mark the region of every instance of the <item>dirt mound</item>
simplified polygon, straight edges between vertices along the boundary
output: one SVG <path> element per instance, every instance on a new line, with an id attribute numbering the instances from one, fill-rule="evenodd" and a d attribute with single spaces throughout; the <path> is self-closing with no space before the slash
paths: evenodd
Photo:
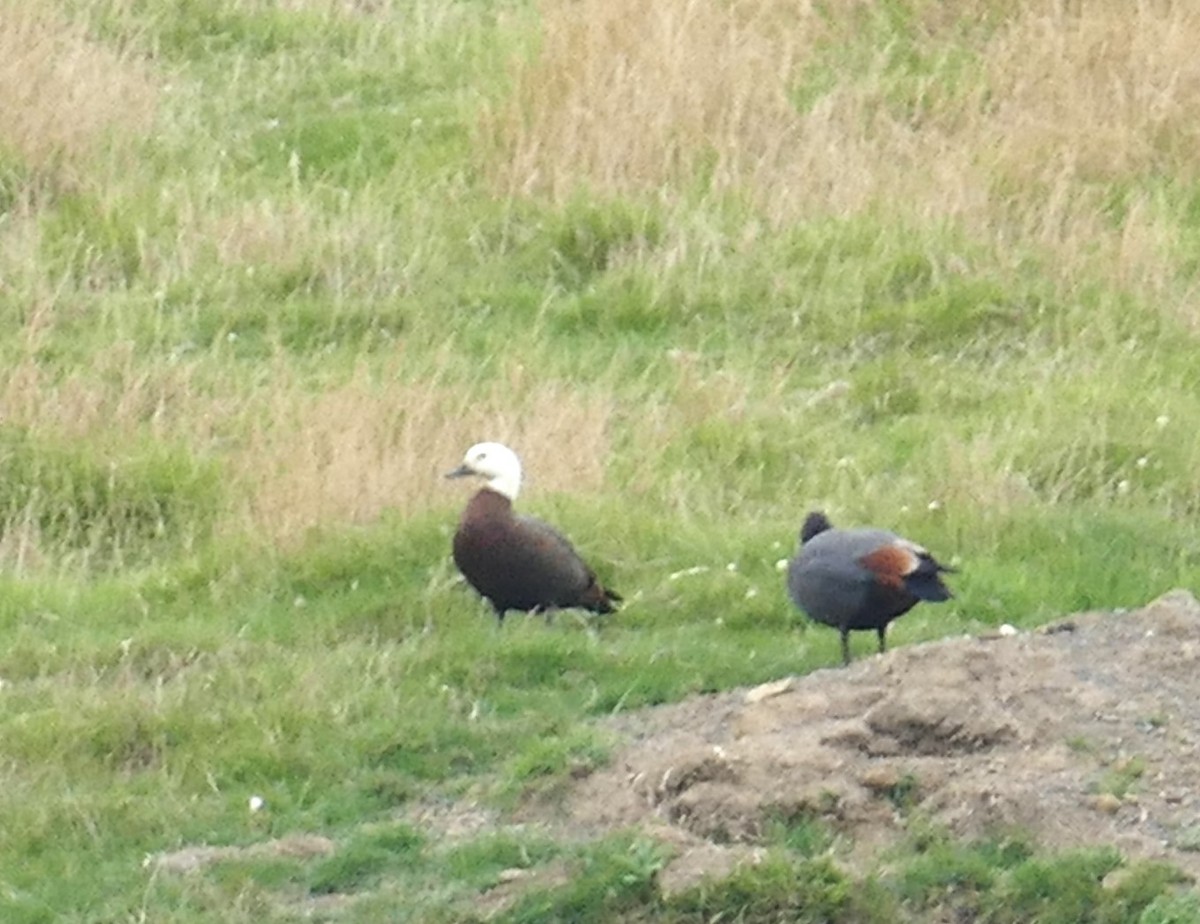
<path id="1" fill-rule="evenodd" d="M 678 854 L 662 878 L 664 889 L 679 888 L 708 873 L 722 873 L 754 852 L 766 825 L 774 818 L 820 817 L 846 838 L 848 863 L 868 862 L 903 834 L 903 814 L 914 808 L 966 838 L 1015 825 L 1051 848 L 1112 843 L 1130 857 L 1162 858 L 1200 878 L 1200 791 L 1194 786 L 1200 735 L 1200 607 L 1191 593 L 1176 591 L 1135 612 L 1083 614 L 1033 633 L 954 639 L 894 651 L 853 664 L 742 691 L 691 700 L 612 719 L 609 724 L 626 744 L 611 765 L 577 784 L 556 820 L 590 832 L 637 825 L 675 845 Z"/>

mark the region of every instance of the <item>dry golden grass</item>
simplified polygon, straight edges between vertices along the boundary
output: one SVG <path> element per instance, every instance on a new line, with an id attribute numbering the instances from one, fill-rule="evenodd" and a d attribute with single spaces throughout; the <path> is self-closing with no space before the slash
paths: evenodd
<path id="1" fill-rule="evenodd" d="M 581 184 L 603 191 L 655 188 L 669 181 L 685 181 L 700 167 L 710 171 L 716 188 L 741 180 L 785 138 L 792 116 L 785 90 L 796 55 L 768 40 L 741 19 L 737 9 L 709 0 L 672 0 L 652 4 L 629 0 L 585 0 L 544 4 L 544 39 L 539 55 L 516 68 L 512 98 L 486 116 L 482 135 L 500 148 L 502 160 L 495 164 L 497 181 L 509 191 L 545 193 L 561 200 Z"/>
<path id="2" fill-rule="evenodd" d="M 1039 181 L 1066 171 L 1081 180 L 1104 180 L 1164 168 L 1193 174 L 1200 165 L 1200 60 L 1194 52 L 1200 39 L 1200 9 L 1191 4 L 1094 0 L 1069 11 L 1059 3 L 1030 2 L 984 50 L 983 58 L 991 99 L 980 118 L 980 154 L 991 150 L 1005 169 L 1026 180 Z"/>
<path id="3" fill-rule="evenodd" d="M 390 13 L 396 6 L 395 0 L 222 0 L 219 6 L 225 10 L 251 14 L 276 11 L 312 13 L 334 16 Z M 91 0 L 91 6 L 95 9 L 102 9 L 107 16 L 123 19 L 134 25 L 144 21 L 147 11 L 138 0 Z"/>
<path id="4" fill-rule="evenodd" d="M 542 194 L 561 201 L 581 186 L 597 191 L 624 193 L 671 188 L 682 195 L 700 188 L 745 192 L 781 221 L 812 210 L 840 214 L 858 211 L 895 192 L 966 196 L 962 183 L 947 182 L 969 166 L 938 131 L 924 132 L 881 107 L 883 59 L 856 83 L 842 82 L 801 113 L 788 98 L 791 84 L 819 44 L 831 40 L 832 25 L 814 9 L 798 9 L 770 0 L 748 0 L 730 5 L 710 0 L 665 0 L 660 4 L 550 1 L 543 4 L 543 45 L 535 58 L 517 64 L 511 98 L 484 115 L 484 149 L 494 153 L 493 174 L 505 191 Z"/>
<path id="5" fill-rule="evenodd" d="M 1083 269 L 1158 295 L 1171 277 L 1172 254 L 1162 220 L 1145 196 L 1132 198 L 1115 222 L 1101 185 L 1125 178 L 1135 181 L 1152 174 L 1195 175 L 1200 167 L 1200 63 L 1193 51 L 1200 39 L 1200 10 L 1185 4 L 1097 2 L 1068 5 L 1031 1 L 981 50 L 988 98 L 959 130 L 958 145 L 967 150 L 989 185 L 986 209 L 975 218 L 998 236 L 1025 239 L 1047 248 L 1066 277 Z"/>
<path id="6" fill-rule="evenodd" d="M 96 440 L 102 444 L 120 445 L 139 435 L 155 439 L 178 439 L 186 435 L 190 443 L 202 452 L 214 437 L 218 418 L 213 414 L 212 399 L 202 398 L 194 384 L 192 370 L 167 363 L 147 364 L 128 343 L 114 344 L 95 356 L 90 368 L 77 368 L 63 376 L 30 356 L 4 368 L 0 378 L 0 419 L 6 424 L 59 438 Z M 35 349 L 39 340 L 38 327 L 45 323 L 36 316 L 27 327 L 29 345 Z"/>
<path id="7" fill-rule="evenodd" d="M 274 10 L 313 13 L 328 15 L 391 15 L 397 6 L 394 0 L 237 0 L 231 5 L 236 9 L 253 11 Z"/>
<path id="8" fill-rule="evenodd" d="M 129 347 L 118 347 L 98 359 L 98 367 L 58 378 L 31 359 L 8 368 L 0 379 L 0 420 L 52 441 L 75 440 L 121 455 L 122 447 L 152 438 L 186 446 L 199 457 L 220 459 L 227 473 L 230 508 L 218 518 L 217 530 L 230 534 L 251 534 L 277 543 L 301 539 L 308 529 L 329 523 L 368 522 L 386 508 L 411 513 L 455 504 L 456 490 L 441 479 L 473 442 L 496 439 L 514 447 L 525 459 L 529 489 L 539 494 L 596 490 L 604 481 L 614 403 L 606 393 L 588 394 L 561 384 L 534 381 L 518 368 L 506 379 L 475 395 L 432 379 L 422 384 L 378 380 L 361 369 L 345 383 L 310 393 L 280 362 L 260 390 L 220 395 L 200 385 L 190 367 L 140 364 Z M 53 554 L 39 548 L 35 529 L 10 526 L 0 559 L 25 563 Z"/>
<path id="9" fill-rule="evenodd" d="M 543 44 L 535 57 L 517 64 L 510 98 L 484 115 L 482 133 L 494 181 L 507 192 L 544 195 L 561 202 L 580 187 L 611 193 L 687 196 L 698 190 L 741 192 L 778 224 L 815 214 L 848 215 L 872 209 L 930 220 L 957 220 L 1000 241 L 1024 240 L 1049 249 L 1064 276 L 1099 268 L 1127 283 L 1158 287 L 1170 270 L 1154 210 L 1136 200 L 1116 224 L 1088 183 L 1160 170 L 1192 174 L 1200 164 L 1200 9 L 1184 4 L 1098 0 L 1073 4 L 1031 0 L 999 12 L 994 3 L 928 4 L 918 10 L 923 29 L 915 41 L 934 63 L 928 79 L 890 74 L 886 47 L 800 111 L 788 99 L 789 88 L 816 47 L 851 43 L 862 5 L 846 4 L 824 14 L 770 0 L 663 0 L 659 3 L 547 0 L 543 5 Z M 976 30 L 975 48 L 954 23 L 973 23 L 986 13 L 1001 22 L 994 31 Z M 937 61 L 951 51 L 959 58 L 954 70 L 939 73 Z M 898 104 L 897 87 L 911 99 Z"/>
<path id="10" fill-rule="evenodd" d="M 519 380 L 501 383 L 479 396 L 438 384 L 376 383 L 363 373 L 343 385 L 311 396 L 296 388 L 278 387 L 258 410 L 262 418 L 249 423 L 249 435 L 231 458 L 231 473 L 245 502 L 237 525 L 281 543 L 301 538 L 308 529 L 327 523 L 369 521 L 388 508 L 409 514 L 454 503 L 459 492 L 442 480 L 442 474 L 456 465 L 470 444 L 494 439 L 512 446 L 524 459 L 528 488 L 538 493 L 561 491 L 585 492 L 602 484 L 609 451 L 609 423 L 613 405 L 605 395 L 590 396 L 554 383 L 530 384 Z"/>
<path id="11" fill-rule="evenodd" d="M 89 38 L 81 27 L 65 20 L 55 5 L 44 0 L 1 0 L 0 5 L 0 111 L 5 115 L 2 143 L 34 171 L 65 169 L 69 172 L 83 170 L 86 159 L 104 139 L 142 133 L 148 128 L 155 112 L 158 88 L 144 67 Z"/>

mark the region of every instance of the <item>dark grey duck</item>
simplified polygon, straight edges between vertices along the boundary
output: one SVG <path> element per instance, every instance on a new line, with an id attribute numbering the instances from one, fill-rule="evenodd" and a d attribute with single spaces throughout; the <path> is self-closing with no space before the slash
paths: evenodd
<path id="1" fill-rule="evenodd" d="M 835 529 L 824 514 L 816 510 L 808 515 L 800 534 L 800 550 L 789 563 L 787 581 L 790 599 L 813 620 L 840 630 L 844 664 L 850 664 L 849 632 L 860 630 L 876 630 L 881 654 L 886 648 L 887 625 L 910 610 L 920 601 L 941 602 L 953 597 L 940 575 L 955 570 L 939 563 L 926 549 L 889 531 L 871 528 Z"/>

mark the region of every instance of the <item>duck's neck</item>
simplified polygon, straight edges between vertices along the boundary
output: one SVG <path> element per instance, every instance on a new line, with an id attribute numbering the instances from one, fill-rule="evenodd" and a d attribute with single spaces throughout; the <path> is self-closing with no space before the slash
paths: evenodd
<path id="1" fill-rule="evenodd" d="M 508 497 L 488 486 L 481 489 L 471 498 L 464 513 L 463 519 L 468 521 L 512 517 L 512 503 Z"/>
<path id="2" fill-rule="evenodd" d="M 506 472 L 493 476 L 486 484 L 488 489 L 506 498 L 510 503 L 515 501 L 519 493 L 521 482 L 521 471 Z"/>

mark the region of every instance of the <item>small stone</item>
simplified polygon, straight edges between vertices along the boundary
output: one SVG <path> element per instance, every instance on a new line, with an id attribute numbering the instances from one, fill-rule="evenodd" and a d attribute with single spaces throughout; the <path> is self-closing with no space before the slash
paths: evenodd
<path id="1" fill-rule="evenodd" d="M 1121 807 L 1122 801 L 1119 797 L 1112 793 L 1105 792 L 1094 796 L 1092 800 L 1092 806 L 1097 810 L 1106 814 L 1115 814 Z"/>
<path id="2" fill-rule="evenodd" d="M 865 788 L 878 793 L 884 793 L 894 790 L 900 785 L 901 775 L 893 766 L 883 765 L 869 768 L 860 775 L 859 782 Z"/>
<path id="3" fill-rule="evenodd" d="M 1116 890 L 1125 887 L 1132 879 L 1136 874 L 1135 870 L 1127 866 L 1123 866 L 1113 870 L 1104 877 L 1101 882 L 1102 887 L 1107 890 Z"/>
<path id="4" fill-rule="evenodd" d="M 748 690 L 744 696 L 744 703 L 753 704 L 782 694 L 792 689 L 793 677 L 786 677 L 781 680 L 765 683 Z"/>

